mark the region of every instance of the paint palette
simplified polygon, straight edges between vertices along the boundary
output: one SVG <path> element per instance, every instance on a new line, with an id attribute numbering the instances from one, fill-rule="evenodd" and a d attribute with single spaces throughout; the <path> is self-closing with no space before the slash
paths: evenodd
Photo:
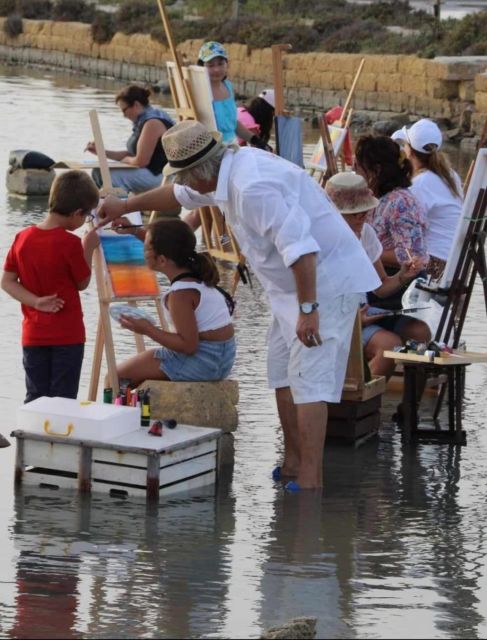
<path id="1" fill-rule="evenodd" d="M 123 304 L 110 305 L 109 311 L 111 316 L 115 321 L 120 322 L 121 316 L 126 316 L 133 319 L 143 319 L 147 320 L 153 324 L 156 324 L 156 322 L 151 314 L 145 310 L 138 307 L 134 307 L 129 305 Z"/>

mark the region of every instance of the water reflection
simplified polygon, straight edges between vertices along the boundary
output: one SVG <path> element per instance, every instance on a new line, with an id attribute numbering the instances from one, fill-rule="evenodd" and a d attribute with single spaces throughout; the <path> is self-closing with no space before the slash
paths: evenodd
<path id="1" fill-rule="evenodd" d="M 7 635 L 17 638 L 129 637 L 197 637 L 218 626 L 220 602 L 224 601 L 227 587 L 227 540 L 231 537 L 234 525 L 233 498 L 225 492 L 216 501 L 210 490 L 206 498 L 201 491 L 193 499 L 188 493 L 183 500 L 168 501 L 155 508 L 134 500 L 120 501 L 96 497 L 84 499 L 66 492 L 53 493 L 48 490 L 25 488 L 16 495 L 14 521 L 11 531 L 17 551 L 15 612 Z"/>

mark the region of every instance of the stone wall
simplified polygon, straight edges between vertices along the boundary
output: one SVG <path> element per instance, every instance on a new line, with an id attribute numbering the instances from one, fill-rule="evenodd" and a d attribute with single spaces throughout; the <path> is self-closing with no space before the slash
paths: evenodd
<path id="1" fill-rule="evenodd" d="M 429 60 L 407 55 L 383 55 L 314 53 L 286 54 L 283 59 L 285 96 L 287 106 L 307 111 L 322 110 L 343 102 L 362 58 L 366 61 L 351 104 L 355 110 L 375 113 L 377 117 L 389 117 L 398 113 L 447 119 L 456 125 L 466 110 L 472 112 L 471 122 L 473 131 L 479 133 L 487 120 L 487 57 L 442 57 Z M 92 41 L 90 25 L 78 23 L 23 20 L 24 33 L 16 38 L 7 37 L 3 29 L 4 18 L 0 18 L 0 59 L 11 62 L 42 64 L 74 69 L 96 75 L 111 76 L 131 81 L 159 82 L 166 80 L 165 61 L 172 59 L 168 48 L 143 34 L 126 35 L 118 32 L 108 44 L 98 44 Z M 251 97 L 273 83 L 271 48 L 251 50 L 245 45 L 230 43 L 227 47 L 231 64 L 231 78 L 240 93 Z M 194 62 L 203 40 L 188 40 L 178 46 L 185 62 Z"/>

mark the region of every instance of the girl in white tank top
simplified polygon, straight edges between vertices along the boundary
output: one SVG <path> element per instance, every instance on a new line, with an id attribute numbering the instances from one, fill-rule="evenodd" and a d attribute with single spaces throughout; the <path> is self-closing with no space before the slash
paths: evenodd
<path id="1" fill-rule="evenodd" d="M 219 380 L 228 376 L 234 363 L 236 349 L 231 315 L 233 302 L 230 296 L 218 287 L 219 274 L 213 259 L 207 254 L 195 252 L 196 238 L 190 227 L 178 218 L 159 221 L 149 226 L 144 236 L 144 253 L 147 265 L 152 269 L 167 275 L 171 285 L 163 300 L 163 305 L 172 330 L 168 331 L 156 327 L 148 320 L 122 316 L 120 322 L 123 327 L 148 337 L 160 344 L 160 348 L 147 350 L 120 364 L 117 368 L 119 378 L 129 380 L 131 385 L 139 385 L 143 380 L 154 379 L 188 381 L 200 381 Z M 136 236 L 142 238 L 139 229 Z"/>

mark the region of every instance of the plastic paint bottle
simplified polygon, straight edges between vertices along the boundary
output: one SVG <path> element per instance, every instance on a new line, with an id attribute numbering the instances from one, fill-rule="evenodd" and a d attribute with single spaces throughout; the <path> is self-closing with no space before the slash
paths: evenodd
<path id="1" fill-rule="evenodd" d="M 149 388 L 144 391 L 142 398 L 141 407 L 141 427 L 150 427 L 150 390 Z"/>
<path id="2" fill-rule="evenodd" d="M 113 401 L 113 390 L 110 386 L 109 388 L 105 388 L 103 391 L 103 402 L 111 404 Z"/>
<path id="3" fill-rule="evenodd" d="M 124 396 L 122 391 L 119 391 L 119 392 L 116 397 L 114 403 L 116 405 L 123 405 L 124 403 Z"/>

